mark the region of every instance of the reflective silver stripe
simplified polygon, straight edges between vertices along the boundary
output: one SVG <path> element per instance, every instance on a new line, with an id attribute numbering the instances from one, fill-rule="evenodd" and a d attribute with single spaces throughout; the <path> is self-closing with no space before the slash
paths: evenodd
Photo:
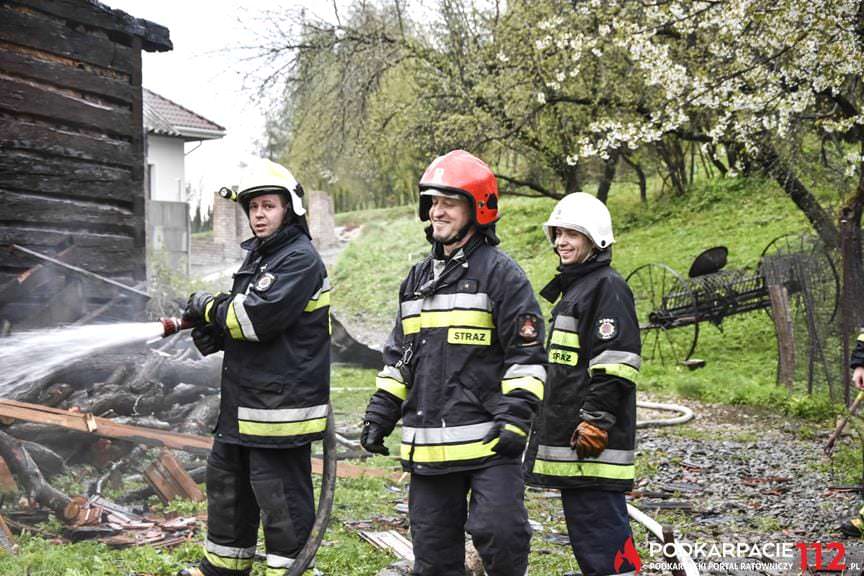
<path id="1" fill-rule="evenodd" d="M 402 442 L 426 445 L 447 444 L 476 441 L 480 440 L 495 426 L 493 421 L 470 425 L 435 428 L 418 428 L 403 426 L 402 433 Z"/>
<path id="2" fill-rule="evenodd" d="M 266 558 L 266 563 L 269 568 L 289 568 L 294 564 L 295 560 L 294 558 L 285 557 L 274 554 L 267 553 Z"/>
<path id="3" fill-rule="evenodd" d="M 612 350 L 606 350 L 589 361 L 589 368 L 597 364 L 626 364 L 638 370 L 641 368 L 641 357 L 637 354 L 628 352 Z"/>
<path id="4" fill-rule="evenodd" d="M 255 546 L 244 548 L 233 547 L 225 546 L 214 543 L 208 539 L 205 542 L 205 550 L 213 553 L 221 557 L 230 558 L 248 559 L 254 557 L 256 550 Z"/>
<path id="5" fill-rule="evenodd" d="M 441 310 L 464 309 L 491 310 L 490 300 L 486 293 L 454 293 L 452 294 L 437 294 L 431 298 L 425 299 L 422 306 L 422 310 Z"/>
<path id="6" fill-rule="evenodd" d="M 634 464 L 635 452 L 631 450 L 605 449 L 597 458 L 578 458 L 577 453 L 569 447 L 539 445 L 536 458 L 540 459 L 554 461 L 573 462 L 578 461 L 608 463 L 611 464 Z"/>
<path id="7" fill-rule="evenodd" d="M 419 315 L 422 310 L 434 311 L 464 309 L 491 311 L 491 302 L 487 293 L 453 293 L 451 294 L 437 294 L 431 298 L 406 301 L 401 304 L 402 318 Z"/>
<path id="8" fill-rule="evenodd" d="M 554 323 L 554 327 L 560 329 L 574 332 L 578 332 L 578 322 L 576 318 L 571 316 L 562 315 L 558 315 L 555 319 Z"/>
<path id="9" fill-rule="evenodd" d="M 402 303 L 400 308 L 401 312 L 401 317 L 404 318 L 418 315 L 421 313 L 423 301 L 421 300 L 411 300 Z"/>
<path id="10" fill-rule="evenodd" d="M 508 369 L 502 379 L 507 379 L 521 377 L 533 377 L 545 382 L 546 378 L 546 369 L 541 365 L 532 364 L 532 365 L 513 364 Z"/>
<path id="11" fill-rule="evenodd" d="M 238 419 L 262 422 L 291 422 L 326 417 L 328 413 L 328 404 L 309 407 L 289 409 L 276 409 L 272 410 L 262 409 L 255 409 L 243 407 L 238 407 Z"/>
<path id="12" fill-rule="evenodd" d="M 389 365 L 385 365 L 381 371 L 376 375 L 379 377 L 386 378 L 390 378 L 399 382 L 402 383 L 404 382 L 403 378 L 399 370 L 394 367 Z"/>
<path id="13" fill-rule="evenodd" d="M 309 299 L 314 301 L 319 299 L 322 293 L 329 291 L 331 287 L 329 280 L 329 278 L 325 276 L 322 285 L 322 287 Z"/>
<path id="14" fill-rule="evenodd" d="M 258 342 L 259 340 L 255 331 L 252 323 L 245 309 L 245 304 L 246 294 L 238 294 L 233 299 L 232 304 L 234 311 L 243 333 L 243 337 L 248 341 Z"/>

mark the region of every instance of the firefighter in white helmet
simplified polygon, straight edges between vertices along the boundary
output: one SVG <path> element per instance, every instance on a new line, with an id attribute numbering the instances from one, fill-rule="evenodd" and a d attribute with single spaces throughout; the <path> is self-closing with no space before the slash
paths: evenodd
<path id="1" fill-rule="evenodd" d="M 547 387 L 541 410 L 533 428 L 525 461 L 527 484 L 560 489 L 572 548 L 584 576 L 603 576 L 632 573 L 640 567 L 626 510 L 625 493 L 633 488 L 635 435 L 636 383 L 641 365 L 639 328 L 632 293 L 620 275 L 610 267 L 614 239 L 610 214 L 604 203 L 587 193 L 574 193 L 559 201 L 543 228 L 560 261 L 556 277 L 540 292 L 544 298 L 555 303 L 548 342 Z"/>
<path id="2" fill-rule="evenodd" d="M 323 437 L 328 413 L 330 344 L 329 325 L 329 283 L 323 262 L 313 246 L 305 223 L 302 188 L 287 168 L 264 158 L 249 165 L 236 198 L 246 213 L 254 236 L 240 245 L 249 253 L 237 273 L 230 293 L 214 295 L 198 291 L 190 296 L 185 317 L 198 324 L 192 335 L 196 345 L 205 355 L 224 349 L 220 412 L 207 468 L 208 524 L 203 559 L 199 566 L 186 568 L 179 573 L 184 576 L 238 576 L 250 574 L 255 553 L 259 522 L 263 527 L 268 575 L 285 574 L 307 540 L 314 521 L 314 509 L 310 443 Z"/>

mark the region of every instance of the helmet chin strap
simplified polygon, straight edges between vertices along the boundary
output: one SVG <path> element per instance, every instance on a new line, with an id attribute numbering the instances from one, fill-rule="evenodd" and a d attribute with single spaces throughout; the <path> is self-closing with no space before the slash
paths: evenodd
<path id="1" fill-rule="evenodd" d="M 441 244 L 445 246 L 449 246 L 457 243 L 464 239 L 465 237 L 474 225 L 473 222 L 469 222 L 452 237 L 444 241 L 437 241 Z"/>

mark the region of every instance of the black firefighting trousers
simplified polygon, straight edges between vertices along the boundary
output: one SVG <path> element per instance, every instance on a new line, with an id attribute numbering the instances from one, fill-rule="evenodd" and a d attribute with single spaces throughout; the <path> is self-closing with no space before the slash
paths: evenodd
<path id="1" fill-rule="evenodd" d="M 524 502 L 524 482 L 520 464 L 503 464 L 481 469 L 431 476 L 412 474 L 409 497 L 409 514 L 415 559 L 413 575 L 418 576 L 465 576 L 465 530 L 471 535 L 489 576 L 525 576 L 532 532 Z"/>
<path id="2" fill-rule="evenodd" d="M 602 576 L 634 574 L 640 562 L 632 538 L 624 493 L 589 489 L 567 489 L 561 491 L 563 506 L 570 542 L 583 576 Z"/>
<path id="3" fill-rule="evenodd" d="M 235 576 L 249 574 L 255 552 L 259 522 L 263 525 L 267 559 L 268 576 L 289 567 L 304 545 L 314 522 L 314 500 L 311 473 L 311 446 L 307 445 L 295 448 L 252 448 L 215 441 L 207 463 L 208 524 L 204 558 L 200 567 L 206 576 Z"/>

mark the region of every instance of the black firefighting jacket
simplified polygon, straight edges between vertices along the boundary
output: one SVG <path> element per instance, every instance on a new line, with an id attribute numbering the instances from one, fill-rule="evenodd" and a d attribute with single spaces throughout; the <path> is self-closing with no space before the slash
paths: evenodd
<path id="1" fill-rule="evenodd" d="M 851 356 L 850 362 L 850 366 L 853 370 L 858 367 L 864 366 L 864 329 L 858 335 L 855 347 Z"/>
<path id="2" fill-rule="evenodd" d="M 434 253 L 413 267 L 400 287 L 400 305 L 395 325 L 383 350 L 385 366 L 376 379 L 377 389 L 367 408 L 366 419 L 377 423 L 390 432 L 401 416 L 403 423 L 400 456 L 405 470 L 428 475 L 480 468 L 504 462 L 517 462 L 519 458 L 504 458 L 492 451 L 498 440 L 481 442 L 494 426 L 502 426 L 518 434 L 528 435 L 535 410 L 543 398 L 545 377 L 544 330 L 540 310 L 524 272 L 510 257 L 477 235 L 445 263 L 434 258 Z M 434 267 L 440 267 L 436 285 Z"/>
<path id="3" fill-rule="evenodd" d="M 531 485 L 559 488 L 590 488 L 614 491 L 629 491 L 633 486 L 636 412 L 636 382 L 641 364 L 641 344 L 633 296 L 625 281 L 610 267 L 611 253 L 606 251 L 590 262 L 562 268 L 562 272 L 542 293 L 554 302 L 560 290 L 564 295 L 554 308 L 548 344 L 547 392 L 531 437 L 525 459 L 526 481 Z M 608 447 L 596 458 L 579 459 L 569 444 L 573 431 L 584 419 L 608 432 Z"/>
<path id="4" fill-rule="evenodd" d="M 325 429 L 328 409 L 330 371 L 329 284 L 324 264 L 309 239 L 297 225 L 288 225 L 262 241 L 256 238 L 245 241 L 241 246 L 250 251 L 234 278 L 231 295 L 219 295 L 205 313 L 206 320 L 224 331 L 224 353 L 220 414 L 215 432 L 219 441 L 258 447 L 286 447 L 302 445 L 321 438 Z"/>

